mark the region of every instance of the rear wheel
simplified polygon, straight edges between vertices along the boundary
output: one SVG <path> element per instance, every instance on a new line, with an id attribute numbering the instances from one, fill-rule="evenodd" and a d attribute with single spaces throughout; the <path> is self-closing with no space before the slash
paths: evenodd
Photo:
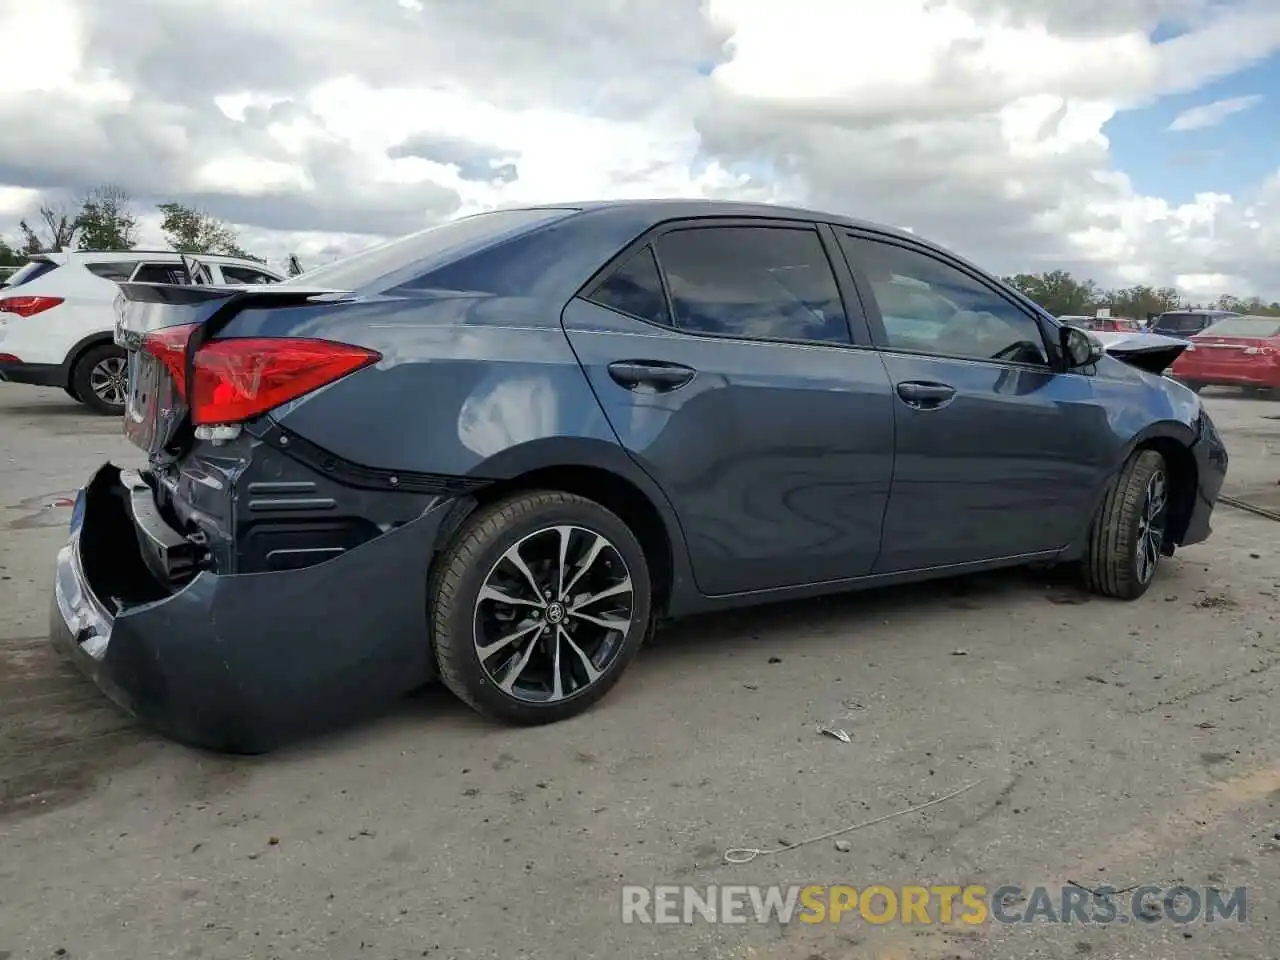
<path id="1" fill-rule="evenodd" d="M 124 411 L 128 386 L 127 358 L 124 350 L 112 344 L 103 344 L 91 348 L 82 355 L 73 369 L 69 393 L 96 413 L 104 415 L 121 415 Z"/>
<path id="2" fill-rule="evenodd" d="M 1197 394 L 1201 392 L 1205 385 L 1203 382 L 1187 380 L 1186 381 L 1182 381 L 1184 386 L 1185 386 L 1193 392 Z"/>
<path id="3" fill-rule="evenodd" d="M 438 561 L 430 602 L 434 647 L 442 681 L 458 697 L 489 718 L 521 724 L 553 723 L 581 713 L 611 690 L 642 643 L 649 627 L 651 590 L 648 568 L 641 546 L 625 523 L 598 503 L 566 492 L 524 492 L 479 511 L 460 531 Z"/>
<path id="4" fill-rule="evenodd" d="M 1089 587 L 1094 593 L 1126 600 L 1136 599 L 1144 594 L 1153 581 L 1163 550 L 1168 514 L 1170 488 L 1166 464 L 1161 454 L 1153 450 L 1140 450 L 1132 456 L 1105 497 L 1093 525 L 1084 566 Z"/>

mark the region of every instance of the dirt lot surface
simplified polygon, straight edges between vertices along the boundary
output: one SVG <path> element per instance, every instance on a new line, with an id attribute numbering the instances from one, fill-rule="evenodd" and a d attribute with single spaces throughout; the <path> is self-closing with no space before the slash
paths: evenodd
<path id="1" fill-rule="evenodd" d="M 88 416 L 59 392 L 0 386 L 0 958 L 502 958 L 651 958 L 808 960 L 1078 957 L 1194 960 L 1280 957 L 1280 739 L 1280 703 L 1273 695 L 1280 656 L 1280 525 L 1221 505 L 1210 542 L 1179 552 L 1144 599 L 1130 605 L 1088 598 L 1068 585 L 1020 573 L 776 607 L 686 623 L 663 633 L 601 706 L 578 720 L 531 731 L 489 726 L 441 692 L 429 691 L 346 733 L 246 761 L 177 747 L 137 727 L 45 644 L 52 558 L 65 537 L 70 492 L 105 458 L 134 459 L 115 422 Z M 853 914 L 838 924 L 628 925 L 621 922 L 622 884 L 1051 885 L 1055 899 L 1063 885 L 1247 888 L 1246 921 L 1086 924 L 874 925 Z M 1205 393 L 1233 457 L 1228 492 L 1280 508 L 1280 403 Z M 967 793 L 923 811 L 817 843 L 736 866 L 720 863 L 727 846 L 776 848 L 941 796 L 979 780 Z M 817 732 L 823 724 L 847 732 L 849 742 Z"/>

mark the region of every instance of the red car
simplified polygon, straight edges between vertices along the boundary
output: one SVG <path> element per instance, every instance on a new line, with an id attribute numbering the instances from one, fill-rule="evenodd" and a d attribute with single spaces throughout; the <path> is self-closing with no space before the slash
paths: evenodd
<path id="1" fill-rule="evenodd" d="M 1172 375 L 1196 392 L 1208 385 L 1237 386 L 1252 390 L 1280 389 L 1280 317 L 1234 316 L 1220 321 L 1190 338 L 1191 345 L 1180 355 L 1171 368 Z"/>

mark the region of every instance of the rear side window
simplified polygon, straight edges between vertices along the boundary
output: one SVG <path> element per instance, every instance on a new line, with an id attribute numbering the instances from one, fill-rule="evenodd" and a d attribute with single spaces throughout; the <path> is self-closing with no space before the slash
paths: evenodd
<path id="1" fill-rule="evenodd" d="M 6 288 L 12 288 L 28 283 L 57 269 L 57 264 L 42 260 L 36 260 L 25 265 L 12 275 L 5 283 Z"/>
<path id="2" fill-rule="evenodd" d="M 654 255 L 650 246 L 645 246 L 641 251 L 634 255 L 602 281 L 593 291 L 587 299 L 601 306 L 648 321 L 670 326 L 671 320 Z"/>
<path id="3" fill-rule="evenodd" d="M 124 282 L 129 280 L 137 266 L 137 262 L 118 261 L 114 262 L 85 263 L 85 268 L 92 273 L 101 278 L 117 282 Z"/>
<path id="4" fill-rule="evenodd" d="M 229 284 L 261 285 L 279 282 L 275 277 L 254 269 L 227 265 L 222 265 L 221 270 L 225 282 Z"/>
<path id="5" fill-rule="evenodd" d="M 677 330 L 739 338 L 825 342 L 847 344 L 852 340 L 836 280 L 817 231 L 805 228 L 736 226 L 676 230 L 657 238 L 656 253 L 670 293 Z"/>
<path id="6" fill-rule="evenodd" d="M 423 274 L 492 244 L 570 215 L 576 210 L 562 209 L 520 209 L 492 211 L 450 221 L 371 248 L 287 280 L 282 284 L 345 290 L 359 290 L 369 288 L 379 281 L 408 268 L 420 266 Z"/>
<path id="7" fill-rule="evenodd" d="M 152 263 L 142 265 L 132 279 L 136 282 L 182 285 L 186 283 L 186 275 L 185 268 L 179 264 L 159 264 Z"/>

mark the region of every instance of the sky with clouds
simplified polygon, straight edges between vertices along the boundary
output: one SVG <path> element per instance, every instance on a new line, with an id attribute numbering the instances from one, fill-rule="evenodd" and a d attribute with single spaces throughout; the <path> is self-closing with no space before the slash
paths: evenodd
<path id="1" fill-rule="evenodd" d="M 107 181 L 125 187 L 142 211 L 165 199 L 190 203 L 237 225 L 244 246 L 275 260 L 294 250 L 310 265 L 458 214 L 502 205 L 608 197 L 711 196 L 795 202 L 913 229 L 1001 273 L 1065 268 L 1109 285 L 1176 284 L 1195 299 L 1225 293 L 1280 297 L 1280 0 L 558 0 L 0 0 L 0 234 L 15 240 L 18 219 Z M 147 213 L 142 239 L 159 243 L 157 219 Z"/>

